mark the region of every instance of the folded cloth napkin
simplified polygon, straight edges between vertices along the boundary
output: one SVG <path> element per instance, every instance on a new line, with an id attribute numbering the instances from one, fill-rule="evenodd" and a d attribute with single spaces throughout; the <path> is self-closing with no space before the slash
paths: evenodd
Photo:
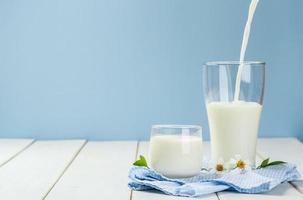
<path id="1" fill-rule="evenodd" d="M 129 172 L 129 179 L 130 177 L 129 187 L 134 190 L 148 190 L 155 189 L 170 195 L 181 196 L 195 197 L 204 195 L 225 190 L 233 190 L 242 193 L 261 193 L 269 191 L 281 183 L 287 181 L 292 181 L 298 179 L 300 175 L 296 168 L 296 166 L 292 164 L 287 163 L 285 164 L 275 165 L 264 168 L 251 170 L 252 171 L 241 171 L 236 169 L 231 171 L 218 174 L 216 173 L 209 173 L 202 172 L 195 177 L 182 179 L 174 179 L 168 178 L 151 169 L 144 167 L 132 167 Z"/>

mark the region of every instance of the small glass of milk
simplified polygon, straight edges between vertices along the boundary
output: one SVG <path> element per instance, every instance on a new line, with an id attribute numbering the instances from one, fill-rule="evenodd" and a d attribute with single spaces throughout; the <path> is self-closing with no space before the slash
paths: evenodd
<path id="1" fill-rule="evenodd" d="M 149 154 L 150 164 L 151 168 L 162 174 L 167 177 L 174 178 L 179 178 L 190 177 L 198 174 L 202 167 L 202 129 L 200 126 L 192 125 L 153 125 L 152 128 L 150 141 Z"/>

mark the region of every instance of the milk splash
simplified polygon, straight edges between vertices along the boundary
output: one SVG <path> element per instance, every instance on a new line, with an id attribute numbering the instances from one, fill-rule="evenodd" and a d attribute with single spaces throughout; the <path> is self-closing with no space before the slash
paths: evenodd
<path id="1" fill-rule="evenodd" d="M 236 81 L 234 99 L 234 101 L 238 101 L 239 100 L 240 90 L 241 79 L 244 63 L 245 54 L 249 39 L 251 26 L 253 19 L 254 14 L 259 0 L 252 0 L 250 5 L 249 8 L 248 16 L 244 31 L 243 36 L 241 49 L 240 56 L 240 63 L 237 74 Z"/>

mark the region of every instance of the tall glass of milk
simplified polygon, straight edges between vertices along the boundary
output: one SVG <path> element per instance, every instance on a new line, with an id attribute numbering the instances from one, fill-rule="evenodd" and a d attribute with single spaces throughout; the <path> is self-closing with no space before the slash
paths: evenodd
<path id="1" fill-rule="evenodd" d="M 150 140 L 149 153 L 150 164 L 151 168 L 164 175 L 171 178 L 180 178 L 193 176 L 199 173 L 202 167 L 202 129 L 200 126 L 190 125 L 153 125 L 152 128 L 151 136 Z"/>
<path id="2" fill-rule="evenodd" d="M 228 161 L 236 155 L 240 155 L 243 160 L 245 159 L 250 161 L 251 165 L 255 165 L 256 149 L 256 145 L 263 100 L 265 76 L 265 62 L 245 61 L 224 61 L 222 62 L 209 62 L 204 65 L 203 70 L 203 80 L 204 94 L 208 118 L 211 141 L 211 151 L 212 159 L 215 161 L 222 158 L 226 161 Z M 241 82 L 237 99 L 235 99 L 235 86 L 239 67 L 241 67 Z"/>

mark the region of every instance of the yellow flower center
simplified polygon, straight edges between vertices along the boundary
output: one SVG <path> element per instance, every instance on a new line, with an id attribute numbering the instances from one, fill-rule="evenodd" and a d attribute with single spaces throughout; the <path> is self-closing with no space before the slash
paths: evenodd
<path id="1" fill-rule="evenodd" d="M 239 160 L 237 163 L 237 168 L 241 169 L 245 169 L 246 164 L 243 160 Z"/>
<path id="2" fill-rule="evenodd" d="M 224 170 L 224 168 L 223 164 L 217 164 L 216 167 L 216 171 L 219 171 L 220 172 Z"/>

